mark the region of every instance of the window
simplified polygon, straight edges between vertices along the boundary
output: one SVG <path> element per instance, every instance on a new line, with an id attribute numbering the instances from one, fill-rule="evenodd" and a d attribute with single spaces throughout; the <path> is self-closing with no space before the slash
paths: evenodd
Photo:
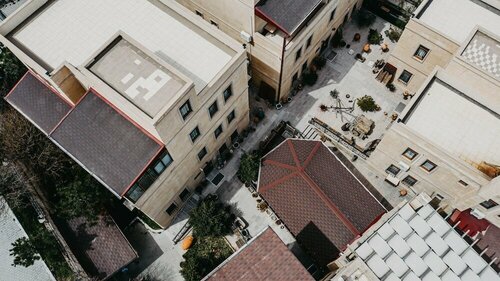
<path id="1" fill-rule="evenodd" d="M 488 200 L 481 202 L 480 205 L 487 209 L 494 208 L 492 207 L 498 206 L 498 203 L 491 199 Z"/>
<path id="2" fill-rule="evenodd" d="M 468 183 L 462 180 L 459 180 L 458 182 L 465 187 L 469 186 L 468 185 Z"/>
<path id="3" fill-rule="evenodd" d="M 310 48 L 310 46 L 312 42 L 313 35 L 312 35 L 307 39 L 306 46 L 306 50 L 309 46 Z"/>
<path id="4" fill-rule="evenodd" d="M 179 198 L 183 201 L 184 201 L 188 198 L 190 194 L 189 190 L 185 188 L 179 195 Z"/>
<path id="5" fill-rule="evenodd" d="M 198 127 L 195 128 L 191 131 L 189 135 L 192 142 L 195 142 L 198 137 L 200 136 L 200 132 Z"/>
<path id="6" fill-rule="evenodd" d="M 215 131 L 214 132 L 216 138 L 217 138 L 222 134 L 223 130 L 222 125 L 219 125 Z"/>
<path id="7" fill-rule="evenodd" d="M 206 147 L 203 147 L 198 153 L 198 159 L 201 161 L 207 154 L 208 153 Z"/>
<path id="8" fill-rule="evenodd" d="M 301 57 L 302 53 L 302 48 L 299 48 L 296 53 L 296 61 Z"/>
<path id="9" fill-rule="evenodd" d="M 402 181 L 402 183 L 406 185 L 411 187 L 412 186 L 418 181 L 413 177 L 409 175 L 405 177 Z"/>
<path id="10" fill-rule="evenodd" d="M 167 211 L 166 209 L 167 214 L 171 216 L 177 209 L 178 208 L 176 204 L 174 203 L 172 203 L 167 209 Z"/>
<path id="11" fill-rule="evenodd" d="M 209 114 L 211 118 L 218 112 L 218 108 L 217 101 L 213 101 L 215 102 L 211 105 L 210 106 L 208 110 L 209 110 Z"/>
<path id="12" fill-rule="evenodd" d="M 180 110 L 181 115 L 184 120 L 187 118 L 192 111 L 192 109 L 189 100 L 188 100 L 181 106 L 179 110 Z"/>
<path id="13" fill-rule="evenodd" d="M 195 10 L 195 14 L 201 17 L 201 18 L 205 18 L 204 17 L 203 13 L 199 12 L 201 11 Z"/>
<path id="14" fill-rule="evenodd" d="M 302 74 L 307 68 L 307 60 L 302 66 L 302 69 L 301 67 L 302 70 Z"/>
<path id="15" fill-rule="evenodd" d="M 216 27 L 219 28 L 218 24 L 214 21 L 212 20 L 210 20 L 210 23 Z"/>
<path id="16" fill-rule="evenodd" d="M 406 70 L 403 70 L 403 71 L 399 77 L 399 78 L 397 79 L 405 84 L 407 84 L 413 75 L 413 74 Z"/>
<path id="17" fill-rule="evenodd" d="M 410 160 L 412 160 L 419 154 L 410 148 L 407 148 L 402 155 Z"/>
<path id="18" fill-rule="evenodd" d="M 232 90 L 232 85 L 229 86 L 225 89 L 223 93 L 224 101 L 226 101 L 233 95 Z"/>
<path id="19" fill-rule="evenodd" d="M 126 197 L 135 203 L 144 193 L 155 181 L 159 176 L 173 161 L 170 155 L 167 151 L 163 151 L 157 159 L 157 161 L 152 164 L 139 178 L 129 190 L 126 194 Z"/>
<path id="20" fill-rule="evenodd" d="M 235 118 L 235 111 L 233 110 L 227 117 L 228 124 L 232 122 Z"/>
<path id="21" fill-rule="evenodd" d="M 335 9 L 331 12 L 329 21 L 331 22 L 334 18 L 335 17 L 336 9 Z"/>
<path id="22" fill-rule="evenodd" d="M 400 168 L 399 168 L 396 166 L 391 164 L 386 170 L 386 172 L 391 174 L 395 176 L 400 172 Z"/>
<path id="23" fill-rule="evenodd" d="M 421 45 L 420 45 L 414 54 L 414 57 L 419 60 L 422 61 L 424 60 L 427 55 L 429 51 L 429 49 Z"/>
<path id="24" fill-rule="evenodd" d="M 421 164 L 421 167 L 425 170 L 429 172 L 430 172 L 436 168 L 437 166 L 437 165 L 429 160 L 427 160 Z"/>

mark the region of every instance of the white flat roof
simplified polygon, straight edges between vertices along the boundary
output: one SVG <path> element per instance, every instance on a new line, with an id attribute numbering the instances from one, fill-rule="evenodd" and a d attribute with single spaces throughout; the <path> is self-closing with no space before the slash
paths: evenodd
<path id="1" fill-rule="evenodd" d="M 200 28 L 189 22 L 165 5 L 157 1 L 137 0 L 87 0 L 83 1 L 65 0 L 56 0 L 14 33 L 12 37 L 54 70 L 65 61 L 79 67 L 120 30 L 160 57 L 168 63 L 181 71 L 186 70 L 206 83 L 210 82 L 233 57 L 237 53 Z"/>
<path id="2" fill-rule="evenodd" d="M 498 107 L 498 105 L 490 104 L 481 105 L 457 90 L 436 78 L 430 82 L 426 91 L 422 93 L 414 107 L 408 112 L 405 123 L 410 128 L 452 155 L 470 163 L 479 163 L 483 161 L 490 163 L 500 163 L 500 150 L 498 146 L 500 138 L 500 115 L 487 107 Z"/>
<path id="3" fill-rule="evenodd" d="M 19 281 L 32 280 L 51 281 L 55 279 L 42 259 L 34 262 L 34 264 L 28 267 L 18 266 L 12 266 L 13 260 L 13 256 L 10 256 L 10 250 L 13 246 L 11 244 L 17 240 L 18 238 L 27 237 L 27 235 L 10 208 L 8 206 L 3 197 L 0 197 L 0 280 Z"/>
<path id="4" fill-rule="evenodd" d="M 473 2 L 480 2 L 480 0 L 473 1 L 469 0 L 428 0 L 432 2 L 418 18 L 423 22 L 452 39 L 462 44 L 468 37 L 477 24 L 478 25 L 497 35 L 500 35 L 500 16 L 498 10 L 492 7 L 486 8 L 486 4 L 479 5 Z"/>

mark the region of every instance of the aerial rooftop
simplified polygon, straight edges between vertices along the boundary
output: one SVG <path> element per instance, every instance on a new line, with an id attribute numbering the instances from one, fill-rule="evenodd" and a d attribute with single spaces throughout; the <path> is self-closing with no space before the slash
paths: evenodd
<path id="1" fill-rule="evenodd" d="M 464 59 L 476 67 L 486 72 L 491 75 L 496 79 L 500 81 L 500 42 L 480 31 L 476 31 L 475 33 L 461 54 Z"/>
<path id="2" fill-rule="evenodd" d="M 492 6 L 480 0 L 426 0 L 420 5 L 421 9 L 417 16 L 421 21 L 440 32 L 444 35 L 454 40 L 459 44 L 464 43 L 474 28 L 478 25 L 500 37 L 500 5 L 497 0 L 497 7 Z"/>
<path id="3" fill-rule="evenodd" d="M 217 268 L 205 277 L 203 280 L 219 281 L 256 280 L 300 280 L 305 281 L 314 279 L 308 272 L 294 255 L 280 239 L 273 229 L 269 227 L 255 237 L 248 243 L 230 257 Z"/>
<path id="4" fill-rule="evenodd" d="M 121 196 L 164 147 L 161 143 L 133 122 L 123 113 L 109 104 L 104 98 L 91 89 L 83 96 L 76 106 L 71 106 L 31 71 L 26 74 L 5 99 L 59 145 L 63 147 L 68 154 L 78 160 L 88 171 L 96 176 L 117 196 Z"/>
<path id="5" fill-rule="evenodd" d="M 498 281 L 500 278 L 497 274 L 479 254 L 463 239 L 459 233 L 428 204 L 423 205 L 410 202 L 405 204 L 384 223 L 380 226 L 368 237 L 363 237 L 363 241 L 355 251 L 358 256 L 364 261 L 377 277 L 383 280 L 429 280 L 456 281 L 461 280 L 476 281 Z"/>
<path id="6" fill-rule="evenodd" d="M 255 8 L 258 14 L 284 32 L 289 35 L 292 35 L 298 31 L 301 27 L 307 23 L 312 14 L 316 12 L 323 4 L 324 0 L 262 0 L 258 2 Z"/>
<path id="7" fill-rule="evenodd" d="M 116 35 L 120 31 L 134 39 L 147 49 L 178 69 L 190 72 L 206 84 L 210 82 L 224 67 L 237 52 L 216 39 L 201 28 L 190 22 L 171 8 L 157 0 L 92 0 L 84 1 L 62 0 L 49 1 L 39 9 L 30 17 L 15 28 L 7 37 L 19 47 L 29 54 L 49 71 L 57 68 L 65 61 L 75 66 L 81 66 L 98 50 Z"/>
<path id="8" fill-rule="evenodd" d="M 413 130 L 452 155 L 469 163 L 479 163 L 483 161 L 494 164 L 500 162 L 500 151 L 497 146 L 500 138 L 500 114 L 492 108 L 499 107 L 500 105 L 493 100 L 489 103 L 481 103 L 436 77 L 431 80 L 422 94 L 418 96 L 416 101 L 404 118 L 404 123 Z"/>
<path id="9" fill-rule="evenodd" d="M 306 252 L 322 266 L 334 260 L 341 251 L 354 239 L 363 232 L 387 210 L 383 207 L 354 174 L 349 171 L 337 157 L 320 141 L 301 140 L 287 139 L 262 159 L 258 191 L 288 228 Z"/>

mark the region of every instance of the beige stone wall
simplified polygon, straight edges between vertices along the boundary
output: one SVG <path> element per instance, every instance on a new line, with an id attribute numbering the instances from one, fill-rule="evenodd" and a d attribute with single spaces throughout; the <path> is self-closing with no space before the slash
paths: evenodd
<path id="1" fill-rule="evenodd" d="M 444 197 L 443 204 L 463 210 L 475 206 L 485 199 L 477 193 L 489 183 L 490 179 L 472 166 L 451 156 L 446 153 L 439 147 L 434 146 L 429 140 L 423 138 L 410 130 L 400 123 L 393 125 L 383 138 L 376 149 L 368 159 L 370 165 L 374 166 L 380 177 L 386 178 L 387 174 L 384 170 L 392 164 L 398 166 L 399 161 L 411 166 L 408 172 L 400 171 L 397 177 L 401 180 L 408 175 L 410 175 L 419 181 L 412 188 L 416 193 L 425 192 L 434 197 L 437 193 Z M 426 160 L 430 160 L 438 166 L 433 171 L 428 172 L 419 166 Z M 418 156 L 411 161 L 402 155 L 407 148 L 411 148 L 418 153 Z M 460 179 L 468 184 L 466 187 L 459 183 Z M 400 183 L 399 187 L 410 188 Z"/>
<path id="2" fill-rule="evenodd" d="M 430 75 L 436 66 L 446 68 L 456 52 L 459 48 L 459 44 L 449 39 L 420 22 L 418 19 L 411 19 L 407 25 L 403 33 L 396 46 L 392 52 L 388 62 L 397 67 L 395 79 L 395 83 L 411 93 L 415 93 L 424 82 L 426 78 Z M 430 49 L 425 59 L 421 61 L 415 58 L 414 55 L 420 45 Z M 398 79 L 403 70 L 406 70 L 413 74 L 407 85 Z"/>
<path id="3" fill-rule="evenodd" d="M 182 203 L 178 195 L 186 188 L 192 192 L 197 183 L 203 179 L 203 175 L 198 175 L 206 162 L 217 156 L 218 150 L 224 143 L 230 144 L 230 136 L 236 129 L 240 132 L 249 125 L 249 108 L 246 59 L 246 55 L 243 52 L 233 67 L 229 68 L 220 79 L 221 83 L 197 96 L 192 92 L 186 97 L 178 101 L 172 109 L 156 127 L 174 161 L 138 201 L 136 206 L 165 228 L 175 215 L 170 216 L 164 211 L 173 203 L 180 207 Z M 178 109 L 189 97 L 193 110 L 187 120 L 183 120 Z M 217 101 L 219 110 L 213 118 L 209 117 L 208 108 L 214 101 Z M 190 138 L 189 134 L 197 125 L 202 135 L 193 143 Z M 225 102 L 223 96 L 223 92 L 230 84 L 234 95 Z M 205 146 L 209 153 L 200 161 L 197 156 L 198 152 Z M 221 124 L 223 128 L 223 134 L 216 139 L 214 133 L 215 129 Z M 234 109 L 237 118 L 228 124 L 227 116 Z"/>

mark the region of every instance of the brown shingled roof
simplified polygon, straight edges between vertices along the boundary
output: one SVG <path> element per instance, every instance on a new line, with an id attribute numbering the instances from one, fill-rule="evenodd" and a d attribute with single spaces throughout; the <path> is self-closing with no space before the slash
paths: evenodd
<path id="1" fill-rule="evenodd" d="M 338 255 L 348 244 L 365 230 L 386 211 L 365 187 L 322 142 L 317 141 L 288 139 L 267 155 L 262 160 L 258 190 L 310 256 L 317 261 L 319 265 L 325 265 L 335 259 Z"/>
<path id="2" fill-rule="evenodd" d="M 299 261 L 289 250 L 272 229 L 268 228 L 238 252 L 237 252 L 218 268 L 203 279 L 212 281 L 221 280 L 227 281 L 248 280 L 302 280 L 300 281 L 314 280 L 312 277 Z"/>

